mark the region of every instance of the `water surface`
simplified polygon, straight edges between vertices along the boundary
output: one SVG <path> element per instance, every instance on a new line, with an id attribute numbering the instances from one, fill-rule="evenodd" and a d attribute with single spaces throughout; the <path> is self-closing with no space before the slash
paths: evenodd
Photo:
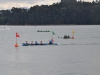
<path id="1" fill-rule="evenodd" d="M 0 30 L 0 71 L 0 75 L 99 75 L 100 73 L 100 26 L 94 25 L 90 26 L 9 26 L 10 29 L 8 30 Z M 52 34 L 51 32 L 47 33 L 46 32 L 42 33 L 37 32 L 37 30 L 50 30 L 55 32 L 55 34 L 53 37 L 56 43 L 59 43 L 59 45 L 55 46 L 33 46 L 23 47 L 22 44 L 23 42 L 28 41 L 30 44 L 31 42 L 32 41 L 36 41 L 41 42 L 39 41 L 48 42 L 52 38 Z M 59 37 L 57 36 L 62 37 L 65 35 L 73 36 L 72 35 L 72 30 L 76 31 L 74 35 L 75 39 L 67 39 L 57 38 Z M 20 36 L 20 38 L 17 38 L 17 43 L 18 41 L 19 47 L 15 49 L 14 44 L 16 43 L 16 39 L 15 34 L 17 31 Z"/>

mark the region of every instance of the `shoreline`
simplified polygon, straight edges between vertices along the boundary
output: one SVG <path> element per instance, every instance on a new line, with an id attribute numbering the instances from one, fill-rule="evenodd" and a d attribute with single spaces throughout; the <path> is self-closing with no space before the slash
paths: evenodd
<path id="1" fill-rule="evenodd" d="M 6 26 L 4 27 L 9 26 L 100 26 L 98 25 L 77 25 L 71 24 L 73 25 L 0 25 L 1 26 Z"/>

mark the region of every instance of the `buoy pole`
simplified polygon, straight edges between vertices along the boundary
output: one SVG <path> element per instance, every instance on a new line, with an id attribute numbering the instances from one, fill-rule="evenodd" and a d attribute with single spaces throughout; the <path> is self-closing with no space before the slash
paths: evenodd
<path id="1" fill-rule="evenodd" d="M 17 36 L 16 38 L 16 42 L 15 47 L 18 47 L 17 40 Z"/>
<path id="2" fill-rule="evenodd" d="M 17 41 L 17 37 L 20 37 L 18 33 L 16 31 L 16 42 L 15 47 L 18 47 Z"/>
<path id="3" fill-rule="evenodd" d="M 74 29 L 72 32 L 72 37 L 70 38 L 74 39 Z"/>
<path id="4" fill-rule="evenodd" d="M 53 39 L 53 35 L 52 33 L 52 37 Z"/>
<path id="5" fill-rule="evenodd" d="M 53 35 L 55 35 L 55 34 L 52 30 L 52 40 L 51 38 L 52 42 L 54 42 Z"/>
<path id="6" fill-rule="evenodd" d="M 16 38 L 16 44 L 17 42 L 17 36 Z"/>

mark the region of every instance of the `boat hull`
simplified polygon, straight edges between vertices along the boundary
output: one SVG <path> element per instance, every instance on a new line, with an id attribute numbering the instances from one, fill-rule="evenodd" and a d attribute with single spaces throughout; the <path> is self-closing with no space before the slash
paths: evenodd
<path id="1" fill-rule="evenodd" d="M 50 43 L 38 44 L 30 44 L 22 43 L 22 46 L 32 46 L 43 45 L 59 45 L 57 43 L 49 44 Z"/>

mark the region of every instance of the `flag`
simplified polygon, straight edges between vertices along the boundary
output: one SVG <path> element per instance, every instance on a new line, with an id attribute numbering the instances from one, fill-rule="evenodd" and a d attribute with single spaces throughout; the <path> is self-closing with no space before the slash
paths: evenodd
<path id="1" fill-rule="evenodd" d="M 20 37 L 18 33 L 16 31 L 16 37 Z"/>
<path id="2" fill-rule="evenodd" d="M 55 35 L 55 34 L 52 30 L 52 34 Z"/>

